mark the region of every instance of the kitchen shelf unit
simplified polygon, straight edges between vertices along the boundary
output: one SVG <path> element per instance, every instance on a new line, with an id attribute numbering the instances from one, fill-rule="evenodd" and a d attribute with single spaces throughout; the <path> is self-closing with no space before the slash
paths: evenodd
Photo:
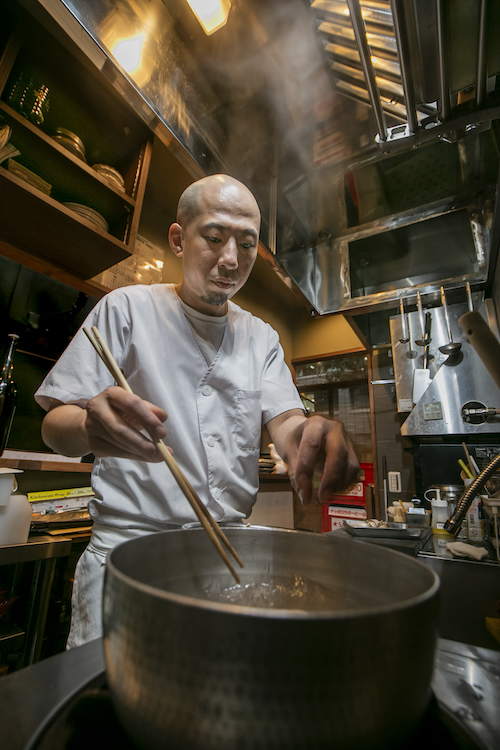
<path id="1" fill-rule="evenodd" d="M 66 534 L 57 537 L 46 535 L 31 537 L 26 544 L 12 544 L 0 546 L 0 567 L 6 583 L 8 580 L 8 596 L 22 599 L 23 593 L 25 597 L 22 617 L 16 608 L 16 614 L 11 619 L 9 611 L 6 617 L 7 621 L 0 624 L 0 660 L 5 652 L 18 652 L 16 668 L 29 665 L 40 659 L 56 565 L 59 559 L 68 560 L 72 547 L 72 538 Z M 22 590 L 21 580 L 25 564 L 30 564 L 27 574 L 29 581 L 27 592 Z"/>
<path id="2" fill-rule="evenodd" d="M 51 184 L 51 194 L 47 195 L 10 172 L 6 161 L 0 168 L 0 253 L 10 258 L 95 297 L 104 295 L 108 289 L 93 281 L 92 277 L 132 254 L 134 248 L 152 152 L 152 134 L 148 128 L 119 94 L 92 66 L 82 60 L 77 50 L 68 51 L 69 39 L 64 45 L 20 10 L 17 22 L 11 20 L 12 28 L 0 59 L 0 120 L 12 128 L 10 141 L 21 153 L 15 160 Z M 23 72 L 34 76 L 50 89 L 50 106 L 42 125 L 33 124 L 9 105 L 9 96 L 15 82 Z M 78 135 L 86 149 L 87 163 L 52 138 L 59 126 Z M 102 230 L 64 205 L 67 201 L 91 207 L 106 219 L 110 230 Z M 118 170 L 125 180 L 125 193 L 105 179 L 90 166 L 97 163 L 107 164 Z"/>

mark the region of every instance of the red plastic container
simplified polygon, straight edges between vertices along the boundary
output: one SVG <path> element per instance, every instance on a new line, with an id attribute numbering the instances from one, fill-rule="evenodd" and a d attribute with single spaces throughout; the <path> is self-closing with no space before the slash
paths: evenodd
<path id="1" fill-rule="evenodd" d="M 359 481 L 353 485 L 344 493 L 336 495 L 329 505 L 324 505 L 322 509 L 322 532 L 324 533 L 343 525 L 343 520 L 346 518 L 361 520 L 367 519 L 366 510 L 366 491 L 367 485 L 373 485 L 373 463 L 360 463 L 360 469 L 361 469 Z"/>

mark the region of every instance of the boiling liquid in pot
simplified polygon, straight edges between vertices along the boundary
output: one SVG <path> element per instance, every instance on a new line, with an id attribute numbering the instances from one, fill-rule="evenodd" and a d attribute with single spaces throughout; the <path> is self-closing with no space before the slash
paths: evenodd
<path id="1" fill-rule="evenodd" d="M 366 595 L 361 597 L 357 595 L 355 601 L 347 595 L 345 591 L 338 590 L 334 591 L 316 582 L 298 575 L 292 576 L 276 576 L 264 581 L 243 583 L 219 590 L 208 588 L 203 592 L 205 598 L 211 601 L 256 608 L 288 610 L 298 610 L 312 612 L 343 610 L 358 610 L 378 602 L 374 602 L 374 597 Z"/>

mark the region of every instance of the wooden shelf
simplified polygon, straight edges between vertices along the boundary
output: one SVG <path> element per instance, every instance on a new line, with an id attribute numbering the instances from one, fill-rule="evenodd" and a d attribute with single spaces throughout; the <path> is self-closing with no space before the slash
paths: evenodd
<path id="1" fill-rule="evenodd" d="M 96 227 L 61 204 L 4 169 L 0 166 L 0 239 L 15 247 L 52 262 L 62 269 L 82 279 L 89 279 L 114 264 L 130 256 L 131 252 L 127 245 Z"/>
<path id="2" fill-rule="evenodd" d="M 44 460 L 37 455 L 37 459 L 21 458 L 0 458 L 0 468 L 6 468 L 19 469 L 25 471 L 45 471 L 85 473 L 90 474 L 93 467 L 93 463 L 85 463 L 74 461 L 64 461 Z"/>
<path id="3" fill-rule="evenodd" d="M 0 254 L 7 258 L 35 271 L 67 285 L 90 296 L 98 299 L 108 293 L 109 289 L 91 279 L 87 280 L 82 279 L 46 259 L 39 257 L 31 252 L 23 250 L 8 243 L 0 240 Z"/>
<path id="4" fill-rule="evenodd" d="M 10 143 L 21 152 L 14 160 L 52 185 L 49 196 L 10 172 L 7 163 L 0 167 L 0 254 L 95 297 L 100 297 L 109 290 L 92 281 L 93 277 L 131 255 L 134 249 L 152 151 L 152 134 L 147 126 L 117 92 L 113 91 L 99 72 L 82 65 L 75 49 L 75 56 L 28 15 L 23 15 L 6 44 L 0 63 L 0 115 L 11 127 Z M 10 105 L 9 97 L 20 76 L 35 73 L 50 90 L 50 106 L 40 127 L 29 121 Z M 66 149 L 52 137 L 59 126 L 79 135 L 84 144 L 88 163 Z M 110 230 L 104 231 L 63 205 L 69 202 L 79 203 L 97 211 L 107 222 Z M 91 168 L 94 163 L 109 164 L 124 177 L 125 192 L 121 191 Z"/>
<path id="5" fill-rule="evenodd" d="M 106 219 L 114 220 L 110 212 L 119 210 L 123 213 L 124 205 L 135 207 L 135 199 L 116 188 L 85 162 L 73 154 L 2 101 L 0 101 L 0 113 L 13 130 L 9 142 L 22 153 L 15 159 L 34 171 L 54 186 L 54 190 L 61 195 L 61 200 L 86 200 L 95 205 L 95 210 L 107 213 Z"/>
<path id="6" fill-rule="evenodd" d="M 26 635 L 25 631 L 15 625 L 7 626 L 3 624 L 0 628 L 0 651 L 7 649 L 14 649 L 22 646 Z"/>
<path id="7" fill-rule="evenodd" d="M 259 479 L 260 483 L 263 483 L 290 484 L 290 479 L 288 474 L 272 474 L 263 472 L 259 474 Z"/>

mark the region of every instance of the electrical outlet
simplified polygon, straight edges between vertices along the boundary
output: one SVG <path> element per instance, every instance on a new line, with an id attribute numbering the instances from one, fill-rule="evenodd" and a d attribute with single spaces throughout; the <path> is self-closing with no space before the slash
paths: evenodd
<path id="1" fill-rule="evenodd" d="M 389 487 L 388 488 L 390 492 L 401 493 L 402 489 L 401 482 L 401 473 L 399 472 L 390 471 L 388 474 L 388 483 Z"/>

